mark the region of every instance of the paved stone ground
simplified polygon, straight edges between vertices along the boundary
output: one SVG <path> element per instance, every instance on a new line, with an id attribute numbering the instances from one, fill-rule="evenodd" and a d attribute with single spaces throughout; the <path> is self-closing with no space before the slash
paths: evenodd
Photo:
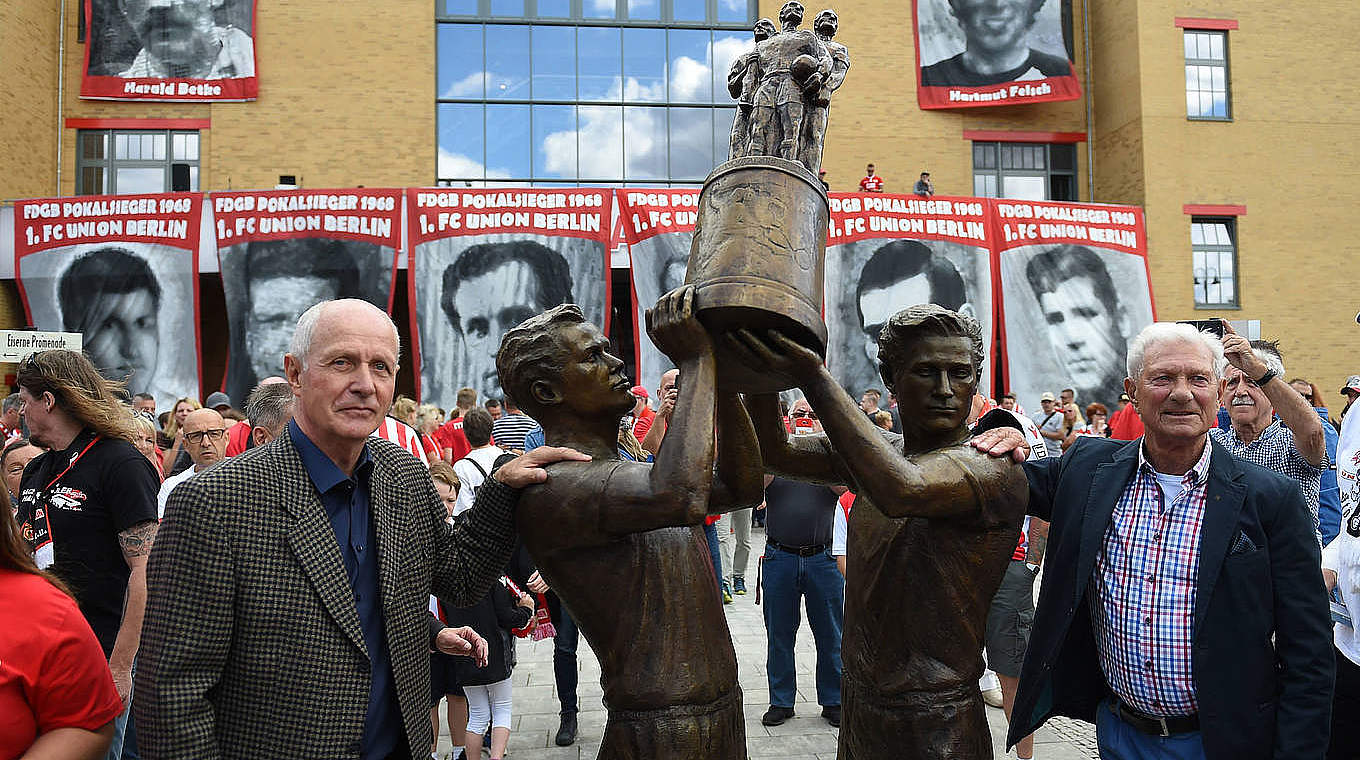
<path id="1" fill-rule="evenodd" d="M 768 691 L 765 673 L 765 635 L 760 608 L 755 605 L 755 565 L 764 541 L 763 530 L 755 529 L 752 536 L 752 553 L 747 577 L 751 592 L 725 608 L 737 656 L 745 709 L 747 744 L 750 757 L 831 760 L 836 756 L 836 730 L 821 718 L 814 687 L 815 651 L 810 629 L 804 621 L 796 647 L 799 687 L 795 708 L 797 716 L 779 727 L 761 726 L 760 716 L 768 708 Z M 508 755 L 518 760 L 595 760 L 607 716 L 602 705 L 598 663 L 583 638 L 578 657 L 580 669 L 580 731 L 577 743 L 564 748 L 553 745 L 559 709 L 554 690 L 551 640 L 536 642 L 519 640 L 517 651 L 518 665 L 514 673 L 514 715 Z M 1047 760 L 1076 760 L 1096 757 L 1093 726 L 1082 722 L 1060 719 L 1049 722 L 1036 736 L 1035 757 Z M 1000 709 L 987 708 L 996 758 L 1006 758 L 1004 749 L 1005 717 Z M 441 706 L 440 758 L 451 748 Z"/>

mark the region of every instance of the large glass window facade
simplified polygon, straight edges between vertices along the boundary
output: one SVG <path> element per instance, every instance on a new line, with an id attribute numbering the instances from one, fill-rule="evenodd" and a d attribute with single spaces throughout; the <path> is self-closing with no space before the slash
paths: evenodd
<path id="1" fill-rule="evenodd" d="M 726 75 L 734 58 L 751 48 L 756 6 L 751 0 L 441 0 L 437 29 L 437 78 L 438 182 L 447 186 L 536 183 L 540 185 L 613 184 L 683 185 L 699 183 L 725 157 L 736 104 L 727 92 Z"/>
<path id="2" fill-rule="evenodd" d="M 199 135 L 197 131 L 180 131 L 80 130 L 78 134 L 76 194 L 124 194 L 157 193 L 172 191 L 195 191 L 199 189 Z"/>
<path id="3" fill-rule="evenodd" d="M 1076 145 L 1070 144 L 975 142 L 973 148 L 974 195 L 982 197 L 997 197 L 1034 200 L 1076 201 Z"/>

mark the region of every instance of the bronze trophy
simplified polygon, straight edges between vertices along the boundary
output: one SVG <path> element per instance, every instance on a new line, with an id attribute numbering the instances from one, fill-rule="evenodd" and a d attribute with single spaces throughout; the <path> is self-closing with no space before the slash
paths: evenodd
<path id="1" fill-rule="evenodd" d="M 824 357 L 828 333 L 821 316 L 824 260 L 829 213 L 829 197 L 815 173 L 820 163 L 830 95 L 840 86 L 850 65 L 845 47 L 831 41 L 836 31 L 837 16 L 829 10 L 818 15 L 816 31 L 799 29 L 805 9 L 799 2 L 787 2 L 780 11 L 780 31 L 766 18 L 755 24 L 756 50 L 737 58 L 728 77 L 729 92 L 738 99 L 739 111 L 734 123 L 729 160 L 716 168 L 704 182 L 685 283 L 694 285 L 697 317 L 715 337 L 739 328 L 761 331 L 773 328 Z M 758 373 L 726 354 L 718 340 L 721 381 L 726 389 L 745 392 L 770 392 L 794 387 L 794 378 L 778 373 Z"/>

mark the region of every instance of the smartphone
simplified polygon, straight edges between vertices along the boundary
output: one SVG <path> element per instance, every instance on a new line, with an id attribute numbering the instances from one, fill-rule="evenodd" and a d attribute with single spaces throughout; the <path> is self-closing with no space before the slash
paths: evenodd
<path id="1" fill-rule="evenodd" d="M 1182 320 L 1177 323 L 1190 325 L 1196 329 L 1204 332 L 1208 332 L 1221 339 L 1225 334 L 1223 320 L 1215 318 L 1216 319 L 1198 320 Z"/>

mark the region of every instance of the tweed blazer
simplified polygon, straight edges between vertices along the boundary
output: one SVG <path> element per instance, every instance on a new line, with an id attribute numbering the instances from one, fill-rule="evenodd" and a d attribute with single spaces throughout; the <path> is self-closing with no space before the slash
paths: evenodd
<path id="1" fill-rule="evenodd" d="M 243 453 L 175 488 L 148 563 L 148 596 L 134 697 L 140 753 L 146 758 L 358 758 L 370 686 L 370 664 L 350 586 L 331 524 L 288 432 L 269 444 Z M 368 440 L 372 461 L 369 498 L 378 541 L 379 585 L 397 701 L 412 756 L 425 757 L 431 744 L 428 597 L 432 593 L 462 605 L 475 604 L 500 576 L 513 548 L 516 491 L 489 478 L 465 520 L 452 529 L 425 466 L 403 449 L 382 439 Z"/>

